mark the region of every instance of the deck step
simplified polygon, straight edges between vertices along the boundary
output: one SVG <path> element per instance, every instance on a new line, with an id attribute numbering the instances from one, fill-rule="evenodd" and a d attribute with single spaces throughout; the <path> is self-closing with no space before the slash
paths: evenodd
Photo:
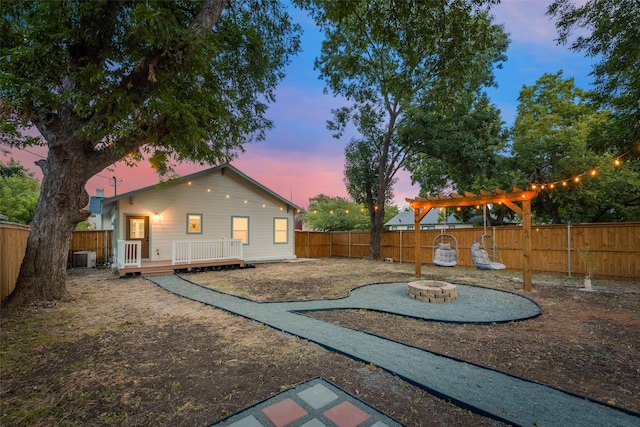
<path id="1" fill-rule="evenodd" d="M 142 272 L 141 273 L 142 276 L 155 276 L 166 275 L 170 275 L 174 274 L 174 270 L 172 269 L 158 269 L 156 270 L 146 270 Z"/>
<path id="2" fill-rule="evenodd" d="M 189 264 L 180 264 L 172 265 L 170 260 L 162 262 L 143 262 L 141 267 L 131 266 L 117 269 L 121 278 L 129 274 L 140 274 L 144 276 L 172 275 L 175 271 L 184 270 L 190 271 L 194 269 L 217 267 L 237 266 L 244 267 L 244 261 L 240 259 L 224 259 L 222 260 L 215 260 L 196 262 Z"/>

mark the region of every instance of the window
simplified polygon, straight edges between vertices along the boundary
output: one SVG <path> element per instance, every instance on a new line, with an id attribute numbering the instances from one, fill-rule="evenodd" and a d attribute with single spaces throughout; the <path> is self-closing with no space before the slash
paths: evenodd
<path id="1" fill-rule="evenodd" d="M 232 217 L 232 239 L 241 239 L 243 244 L 249 244 L 249 217 Z"/>
<path id="2" fill-rule="evenodd" d="M 128 239 L 145 239 L 145 218 L 129 218 L 129 229 L 130 227 Z"/>
<path id="3" fill-rule="evenodd" d="M 187 234 L 202 234 L 202 214 L 195 214 L 187 213 Z"/>
<path id="4" fill-rule="evenodd" d="M 288 243 L 288 218 L 274 218 L 274 244 L 284 244 Z"/>

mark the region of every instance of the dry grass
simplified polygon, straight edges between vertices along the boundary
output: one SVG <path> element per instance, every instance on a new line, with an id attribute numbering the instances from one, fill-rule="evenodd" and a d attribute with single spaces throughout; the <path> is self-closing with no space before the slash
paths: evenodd
<path id="1" fill-rule="evenodd" d="M 253 322 L 169 293 L 142 278 L 120 279 L 103 270 L 71 273 L 67 287 L 74 300 L 42 304 L 22 310 L 0 310 L 0 424 L 9 426 L 162 425 L 183 426 L 205 425 L 302 381 L 321 375 L 393 417 L 413 426 L 500 425 L 493 421 L 445 403 L 379 369 L 324 350 L 319 347 Z M 534 275 L 534 291 L 527 295 L 542 305 L 544 315 L 530 321 L 494 326 L 444 325 L 366 311 L 322 313 L 327 320 L 367 330 L 434 351 L 447 353 L 636 410 L 640 405 L 640 290 L 635 283 L 595 281 L 593 294 L 579 291 L 581 280 Z M 413 280 L 413 265 L 342 259 L 325 259 L 281 264 L 258 264 L 256 268 L 191 274 L 188 279 L 259 301 L 327 298 L 344 296 L 354 287 L 370 283 Z M 516 272 L 485 272 L 461 269 L 423 268 L 425 277 L 488 286 L 523 293 L 521 275 Z"/>

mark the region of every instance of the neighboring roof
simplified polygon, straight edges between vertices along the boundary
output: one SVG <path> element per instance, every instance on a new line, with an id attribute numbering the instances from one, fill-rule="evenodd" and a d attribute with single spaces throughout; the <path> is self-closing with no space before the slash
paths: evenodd
<path id="1" fill-rule="evenodd" d="M 105 197 L 91 196 L 90 199 L 89 206 L 88 208 L 92 215 L 96 215 L 101 213 L 101 202 L 104 198 Z"/>
<path id="2" fill-rule="evenodd" d="M 8 220 L 8 217 L 6 215 L 0 214 L 0 220 L 6 220 L 4 221 Z"/>
<path id="3" fill-rule="evenodd" d="M 387 226 L 410 225 L 414 225 L 414 215 L 413 211 L 403 211 L 390 220 L 383 225 Z M 440 224 L 438 221 L 439 209 L 431 209 L 423 218 L 421 221 L 421 225 L 435 225 Z M 463 224 L 463 222 L 457 220 L 453 214 L 452 214 L 447 217 L 447 224 Z"/>
<path id="4" fill-rule="evenodd" d="M 304 210 L 296 205 L 292 202 L 279 195 L 261 184 L 248 176 L 230 164 L 223 164 L 212 168 L 182 177 L 173 179 L 170 182 L 180 183 L 181 182 L 192 180 L 208 175 L 221 170 L 228 169 L 232 171 L 245 180 L 261 189 L 287 205 L 304 213 Z M 160 188 L 157 184 L 111 197 L 102 199 L 102 204 L 103 206 L 119 200 L 140 194 L 148 191 L 157 190 Z"/>

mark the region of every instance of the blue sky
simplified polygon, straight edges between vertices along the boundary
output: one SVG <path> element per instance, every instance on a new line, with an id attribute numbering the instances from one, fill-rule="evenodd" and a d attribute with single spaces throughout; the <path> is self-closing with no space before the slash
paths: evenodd
<path id="1" fill-rule="evenodd" d="M 347 135 L 340 140 L 334 139 L 326 128 L 326 121 L 331 118 L 331 109 L 345 105 L 344 100 L 323 93 L 324 83 L 318 79 L 318 74 L 313 68 L 313 61 L 320 51 L 322 36 L 312 21 L 304 12 L 292 10 L 293 19 L 303 26 L 302 51 L 286 69 L 287 76 L 276 89 L 276 103 L 270 106 L 268 116 L 274 123 L 274 128 L 268 132 L 265 141 L 245 146 L 245 150 L 234 163 L 237 168 L 269 188 L 300 206 L 307 207 L 309 198 L 321 193 L 331 196 L 348 197 L 343 181 L 344 149 L 352 135 Z M 503 0 L 501 4 L 492 9 L 498 23 L 502 23 L 512 39 L 507 53 L 508 59 L 496 73 L 498 88 L 488 90 L 490 97 L 501 111 L 503 121 L 510 126 L 515 119 L 518 95 L 523 85 L 532 85 L 545 73 L 554 73 L 562 69 L 566 78 L 573 77 L 577 87 L 590 90 L 592 80 L 589 75 L 594 60 L 555 44 L 557 34 L 553 22 L 544 14 L 551 0 Z M 119 164 L 91 179 L 86 189 L 94 196 L 96 188 L 104 188 L 107 196 L 113 196 L 113 189 L 108 178 L 115 175 L 118 180 L 118 194 L 156 183 L 158 178 L 145 164 L 132 168 Z M 419 189 L 411 185 L 409 175 L 403 171 L 395 188 L 396 202 L 400 208 L 406 206 L 405 197 L 416 197 Z M 30 153 L 13 151 L 9 156 L 2 155 L 2 160 L 7 161 L 10 156 L 18 158 L 24 166 L 35 172 L 39 172 L 33 162 L 38 158 Z M 177 172 L 184 175 L 203 169 L 190 164 L 178 165 Z M 43 154 L 43 150 L 31 150 Z"/>

